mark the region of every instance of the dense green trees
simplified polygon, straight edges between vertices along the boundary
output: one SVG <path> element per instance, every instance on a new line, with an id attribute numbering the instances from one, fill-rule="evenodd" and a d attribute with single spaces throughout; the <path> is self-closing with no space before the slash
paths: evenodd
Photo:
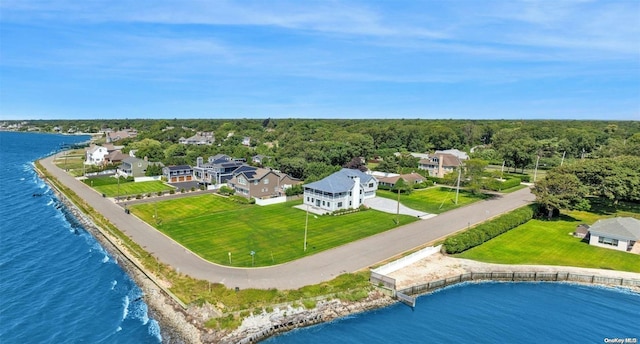
<path id="1" fill-rule="evenodd" d="M 584 159 L 571 164 L 564 165 L 551 171 L 541 180 L 537 181 L 533 191 L 537 198 L 537 202 L 547 210 L 549 218 L 557 210 L 564 209 L 589 208 L 588 196 L 594 196 L 606 199 L 614 206 L 621 200 L 640 202 L 640 173 L 637 169 L 640 165 L 640 157 L 626 156 L 620 156 L 614 158 Z"/>
<path id="2" fill-rule="evenodd" d="M 319 170 L 326 171 L 345 165 L 357 156 L 369 160 L 377 155 L 386 159 L 380 169 L 395 173 L 412 161 L 402 158 L 391 158 L 395 152 L 430 152 L 434 150 L 455 148 L 468 151 L 473 147 L 478 147 L 471 156 L 497 164 L 504 163 L 513 170 L 533 167 L 539 155 L 541 168 L 549 169 L 562 164 L 570 164 L 580 159 L 611 158 L 623 155 L 640 156 L 640 121 L 561 121 L 539 120 L 528 121 L 496 120 L 435 120 L 401 119 L 350 120 L 342 119 L 264 119 L 168 119 L 158 120 L 136 119 L 92 120 L 55 120 L 29 121 L 29 125 L 51 129 L 58 126 L 65 132 L 70 129 L 96 131 L 106 128 L 117 130 L 132 128 L 138 130 L 138 138 L 117 142 L 125 145 L 125 151 L 136 149 L 139 157 L 147 156 L 150 161 L 161 161 L 166 164 L 194 164 L 198 156 L 205 157 L 220 153 L 248 159 L 255 154 L 271 156 L 270 167 L 279 168 L 301 178 L 320 176 Z M 198 131 L 214 132 L 216 141 L 213 146 L 184 146 L 178 144 L 179 138 L 192 136 Z M 242 146 L 240 142 L 244 136 L 251 137 L 251 147 Z M 313 162 L 313 168 L 306 168 Z"/>

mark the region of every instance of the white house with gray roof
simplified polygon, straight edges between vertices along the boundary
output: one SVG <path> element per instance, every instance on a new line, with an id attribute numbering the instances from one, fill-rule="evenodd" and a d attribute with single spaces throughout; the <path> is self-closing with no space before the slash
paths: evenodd
<path id="1" fill-rule="evenodd" d="M 375 197 L 378 183 L 376 178 L 358 170 L 345 168 L 321 180 L 304 185 L 304 204 L 331 212 L 343 209 L 355 209 L 361 206 L 366 199 Z"/>
<path id="2" fill-rule="evenodd" d="M 640 242 L 640 220 L 629 217 L 615 217 L 617 218 L 602 219 L 593 224 L 589 229 L 590 238 L 588 243 L 591 245 L 624 251 L 630 251 L 636 242 Z"/>

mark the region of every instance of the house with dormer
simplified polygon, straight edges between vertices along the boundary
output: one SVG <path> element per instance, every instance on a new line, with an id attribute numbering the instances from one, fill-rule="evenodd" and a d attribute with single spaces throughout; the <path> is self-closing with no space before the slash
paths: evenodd
<path id="1" fill-rule="evenodd" d="M 86 157 L 84 164 L 89 165 L 102 165 L 105 161 L 105 157 L 109 153 L 107 147 L 97 145 L 93 145 L 87 149 L 85 153 Z"/>
<path id="2" fill-rule="evenodd" d="M 356 209 L 362 205 L 366 199 L 375 197 L 378 186 L 378 180 L 373 176 L 355 169 L 343 169 L 336 172 L 321 180 L 304 185 L 303 204 L 324 210 L 328 212 L 345 209 Z"/>
<path id="3" fill-rule="evenodd" d="M 432 155 L 427 159 L 420 159 L 418 168 L 428 171 L 430 176 L 434 177 L 443 178 L 447 174 L 457 170 L 462 164 L 460 159 L 455 155 L 451 154 L 440 153 Z"/>
<path id="4" fill-rule="evenodd" d="M 217 155 L 209 157 L 206 163 L 202 157 L 197 158 L 196 166 L 193 167 L 193 176 L 195 180 L 206 185 L 213 185 L 211 184 L 219 185 L 225 183 L 234 176 L 234 171 L 240 167 L 246 165 L 244 159 L 235 159 L 227 155 L 221 154 L 217 154 Z"/>

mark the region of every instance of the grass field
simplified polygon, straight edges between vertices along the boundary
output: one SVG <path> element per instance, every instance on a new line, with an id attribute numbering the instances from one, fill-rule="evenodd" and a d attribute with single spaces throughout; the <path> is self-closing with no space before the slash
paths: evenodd
<path id="1" fill-rule="evenodd" d="M 434 214 L 439 214 L 486 198 L 489 196 L 482 194 L 475 195 L 465 190 L 460 190 L 458 197 L 458 205 L 455 204 L 455 196 L 456 192 L 455 188 L 439 187 L 433 187 L 431 188 L 415 190 L 409 195 L 400 194 L 400 203 L 412 209 Z M 395 200 L 397 200 L 397 193 L 384 190 L 378 190 L 376 194 L 379 196 Z"/>
<path id="2" fill-rule="evenodd" d="M 481 245 L 455 256 L 470 259 L 492 263 L 558 265 L 640 272 L 640 255 L 592 246 L 586 242 L 569 234 L 574 231 L 577 225 L 583 223 L 592 224 L 600 218 L 615 216 L 633 216 L 640 219 L 640 213 L 634 213 L 626 211 L 611 212 L 600 209 L 596 212 L 569 211 L 558 220 L 550 221 L 532 220 Z"/>
<path id="3" fill-rule="evenodd" d="M 264 266 L 280 264 L 335 247 L 394 228 L 396 215 L 370 210 L 338 216 L 316 216 L 309 214 L 308 222 L 307 251 L 303 251 L 306 212 L 292 207 L 302 202 L 298 201 L 261 207 L 256 205 L 244 205 L 216 195 L 202 195 L 192 197 L 162 201 L 149 204 L 140 204 L 131 207 L 131 212 L 205 259 L 219 264 L 246 267 L 252 266 L 252 257 L 249 252 L 255 251 L 253 266 Z M 416 216 L 402 216 L 400 220 L 403 225 L 417 220 Z M 231 252 L 231 265 L 229 261 L 229 252 Z"/>
<path id="4" fill-rule="evenodd" d="M 84 167 L 83 165 L 85 157 L 84 149 L 76 149 L 74 150 L 66 151 L 59 153 L 55 156 L 54 162 L 58 167 L 69 171 L 70 174 L 77 177 L 83 175 Z"/>
<path id="5" fill-rule="evenodd" d="M 120 195 L 120 197 L 130 195 L 130 196 L 143 195 L 150 193 L 156 193 L 159 191 L 168 191 L 174 189 L 160 181 L 134 182 L 125 182 L 122 178 L 118 187 L 117 179 L 113 178 L 116 183 L 112 184 L 95 185 L 95 181 L 93 186 L 96 191 L 104 194 L 108 197 L 115 197 Z"/>

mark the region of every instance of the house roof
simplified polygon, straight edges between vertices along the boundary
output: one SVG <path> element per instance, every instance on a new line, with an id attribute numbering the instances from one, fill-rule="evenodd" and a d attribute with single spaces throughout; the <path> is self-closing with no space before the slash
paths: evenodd
<path id="1" fill-rule="evenodd" d="M 446 150 L 437 150 L 436 149 L 435 154 L 450 154 L 455 156 L 462 160 L 466 160 L 470 158 L 469 157 L 467 153 L 463 151 L 461 151 L 457 149 L 450 149 Z"/>
<path id="2" fill-rule="evenodd" d="M 625 240 L 631 240 L 640 241 L 640 220 L 629 217 L 617 217 L 615 218 L 603 219 L 599 220 L 590 227 L 589 231 L 598 235 L 603 235 L 609 237 L 617 238 Z"/>
<path id="3" fill-rule="evenodd" d="M 414 172 L 409 174 L 397 175 L 389 177 L 381 177 L 377 179 L 381 182 L 382 182 L 390 184 L 395 184 L 401 177 L 404 181 L 411 182 L 415 182 L 424 180 L 426 178 Z"/>
<path id="4" fill-rule="evenodd" d="M 115 161 L 121 161 L 130 156 L 126 154 L 125 154 L 118 150 L 116 150 L 107 154 L 105 157 L 106 160 Z"/>
<path id="5" fill-rule="evenodd" d="M 187 170 L 191 170 L 192 168 L 191 166 L 187 165 L 176 165 L 174 166 L 167 166 L 167 168 L 171 171 Z"/>
<path id="6" fill-rule="evenodd" d="M 359 177 L 362 185 L 367 183 L 372 179 L 376 180 L 374 177 L 366 174 L 358 170 L 345 168 L 321 180 L 305 185 L 305 188 L 308 188 L 330 193 L 337 193 L 346 192 L 352 189 L 355 183 L 352 177 Z"/>

